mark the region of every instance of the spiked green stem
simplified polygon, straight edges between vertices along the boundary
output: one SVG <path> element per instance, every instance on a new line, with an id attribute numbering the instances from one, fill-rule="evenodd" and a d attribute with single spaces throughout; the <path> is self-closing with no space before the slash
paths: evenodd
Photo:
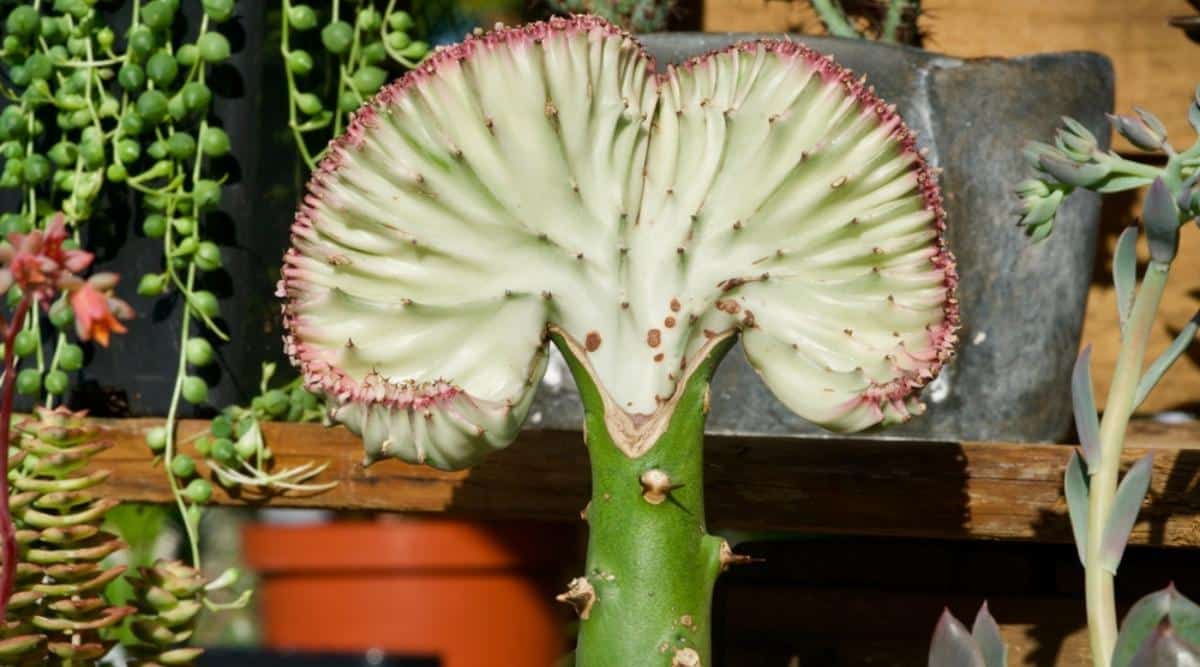
<path id="1" fill-rule="evenodd" d="M 1114 502 L 1125 433 L 1134 408 L 1134 399 L 1144 364 L 1148 340 L 1171 267 L 1167 264 L 1152 261 L 1147 268 L 1123 337 L 1100 428 L 1100 462 L 1092 473 L 1090 484 L 1088 535 L 1093 536 L 1087 541 L 1085 586 L 1090 643 L 1095 667 L 1109 667 L 1117 635 L 1117 622 L 1114 594 L 1114 574 L 1102 567 L 1103 535 Z"/>
<path id="2" fill-rule="evenodd" d="M 646 452 L 632 459 L 616 443 L 605 418 L 606 411 L 602 395 L 586 369 L 560 337 L 555 340 L 573 372 L 585 409 L 586 442 L 592 466 L 592 498 L 584 513 L 590 529 L 586 573 L 559 598 L 574 605 L 582 617 L 575 667 L 686 667 L 712 665 L 710 635 L 712 589 L 729 553 L 726 542 L 706 533 L 702 463 L 704 427 L 711 374 L 735 339 L 731 336 L 714 346 L 684 385 L 676 400 L 663 406 L 672 411 L 666 428 Z"/>

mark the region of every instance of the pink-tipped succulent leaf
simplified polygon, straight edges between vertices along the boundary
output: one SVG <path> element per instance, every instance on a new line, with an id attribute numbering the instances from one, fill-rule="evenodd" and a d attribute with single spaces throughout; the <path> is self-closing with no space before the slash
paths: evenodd
<path id="1" fill-rule="evenodd" d="M 786 405 L 813 422 L 844 432 L 904 420 L 920 408 L 915 392 L 934 376 L 951 351 L 957 326 L 954 265 L 942 239 L 944 223 L 936 181 L 899 116 L 841 66 L 799 44 L 775 41 L 746 42 L 655 74 L 653 62 L 630 36 L 594 17 L 575 17 L 493 32 L 441 50 L 363 107 L 314 175 L 294 226 L 279 294 L 286 299 L 287 349 L 311 385 L 332 397 L 336 418 L 365 437 L 369 458 L 388 455 L 448 468 L 467 465 L 515 437 L 545 366 L 548 328 L 562 335 L 584 362 L 610 405 L 630 415 L 650 415 L 670 399 L 711 341 L 740 330 L 748 358 Z"/>

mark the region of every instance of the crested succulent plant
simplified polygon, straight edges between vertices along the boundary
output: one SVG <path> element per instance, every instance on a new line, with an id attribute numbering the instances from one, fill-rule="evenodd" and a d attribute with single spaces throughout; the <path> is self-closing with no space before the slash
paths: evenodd
<path id="1" fill-rule="evenodd" d="M 191 665 L 204 651 L 200 648 L 186 646 L 194 633 L 196 621 L 203 605 L 201 599 L 207 581 L 201 572 L 179 561 L 160 561 L 151 567 L 141 568 L 140 575 L 131 582 L 137 592 L 138 608 L 132 624 L 133 634 L 142 643 L 126 647 L 135 659 L 131 664 L 141 667 L 183 667 Z"/>
<path id="2" fill-rule="evenodd" d="M 581 612 L 578 666 L 708 665 L 710 592 L 720 570 L 738 561 L 726 542 L 705 533 L 701 447 L 711 373 L 739 334 L 747 356 L 771 389 L 797 414 L 834 430 L 851 431 L 905 421 L 922 410 L 916 393 L 950 356 L 958 323 L 954 262 L 943 241 L 944 216 L 935 177 L 898 114 L 851 73 L 800 44 L 776 41 L 746 42 L 655 73 L 655 64 L 629 35 L 597 17 L 579 16 L 484 34 L 440 50 L 361 109 L 314 174 L 296 220 L 278 292 L 285 299 L 286 349 L 312 389 L 328 395 L 333 417 L 363 437 L 368 462 L 391 456 L 446 469 L 469 466 L 516 437 L 555 342 L 574 374 L 585 408 L 585 438 L 593 464 L 588 569 L 561 598 Z"/>
<path id="3" fill-rule="evenodd" d="M 593 14 L 635 33 L 646 33 L 666 30 L 670 16 L 678 6 L 675 0 L 546 0 L 553 11 L 568 14 Z"/>
<path id="4" fill-rule="evenodd" d="M 91 457 L 112 445 L 100 439 L 102 433 L 80 413 L 60 409 L 38 409 L 36 416 L 17 425 L 19 451 L 9 472 L 14 491 L 11 500 L 21 558 L 17 566 L 17 591 L 12 595 L 0 642 L 0 657 L 4 664 L 94 665 L 114 643 L 101 635 L 103 630 L 121 622 L 134 609 L 106 604 L 102 594 L 106 585 L 124 572 L 124 566 L 105 566 L 103 560 L 123 547 L 120 539 L 100 529 L 106 513 L 120 501 L 96 496 L 92 490 L 109 476 L 107 471 L 88 470 Z"/>

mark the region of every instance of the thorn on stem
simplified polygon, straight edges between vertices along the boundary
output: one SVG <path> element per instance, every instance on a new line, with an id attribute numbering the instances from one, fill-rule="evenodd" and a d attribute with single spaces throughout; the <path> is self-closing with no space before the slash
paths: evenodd
<path id="1" fill-rule="evenodd" d="M 591 609 L 596 600 L 595 589 L 586 577 L 578 577 L 570 581 L 567 591 L 556 596 L 556 600 L 571 605 L 575 610 L 582 621 L 589 618 Z"/>
<path id="2" fill-rule="evenodd" d="M 670 476 L 664 470 L 653 468 L 642 473 L 639 480 L 643 490 L 643 499 L 653 505 L 658 505 L 664 502 L 672 490 L 678 487 L 672 483 Z"/>
<path id="3" fill-rule="evenodd" d="M 736 565 L 745 565 L 764 562 L 764 559 L 738 554 L 734 553 L 728 541 L 722 540 L 719 553 L 719 559 L 721 566 L 723 572 Z"/>
<path id="4" fill-rule="evenodd" d="M 672 662 L 672 667 L 703 667 L 700 656 L 697 651 L 691 648 L 676 649 Z"/>

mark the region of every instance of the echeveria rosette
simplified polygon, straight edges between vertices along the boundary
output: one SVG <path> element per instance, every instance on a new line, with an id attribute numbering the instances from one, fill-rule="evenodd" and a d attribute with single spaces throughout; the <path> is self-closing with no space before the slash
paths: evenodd
<path id="1" fill-rule="evenodd" d="M 945 223 L 935 178 L 897 113 L 845 69 L 800 44 L 776 41 L 742 43 L 655 74 L 653 62 L 629 35 L 596 17 L 578 16 L 493 32 L 441 50 L 362 108 L 315 173 L 296 218 L 279 293 L 285 299 L 286 349 L 310 386 L 331 397 L 334 417 L 365 437 L 369 459 L 389 455 L 446 468 L 466 466 L 515 438 L 545 366 L 547 331 L 560 335 L 593 376 L 609 404 L 634 424 L 662 411 L 714 342 L 740 331 L 748 357 L 775 393 L 799 415 L 834 430 L 852 431 L 905 420 L 922 408 L 915 394 L 950 356 L 958 323 L 955 264 L 942 239 Z"/>
<path id="2" fill-rule="evenodd" d="M 1165 125 L 1152 112 L 1135 107 L 1133 115 L 1108 115 L 1113 129 L 1139 150 L 1166 154 L 1167 166 L 1160 167 L 1124 158 L 1113 151 L 1102 151 L 1095 136 L 1075 119 L 1063 117 L 1063 126 L 1056 133 L 1054 145 L 1031 140 L 1024 149 L 1025 159 L 1036 175 L 1018 184 L 1016 191 L 1020 199 L 1019 222 L 1036 242 L 1050 236 L 1058 208 L 1067 197 L 1079 188 L 1103 194 L 1140 189 L 1161 177 L 1176 201 L 1182 221 L 1200 216 L 1200 138 L 1188 150 L 1178 151 L 1169 143 Z M 1189 109 L 1189 121 L 1200 135 L 1200 86 Z"/>

